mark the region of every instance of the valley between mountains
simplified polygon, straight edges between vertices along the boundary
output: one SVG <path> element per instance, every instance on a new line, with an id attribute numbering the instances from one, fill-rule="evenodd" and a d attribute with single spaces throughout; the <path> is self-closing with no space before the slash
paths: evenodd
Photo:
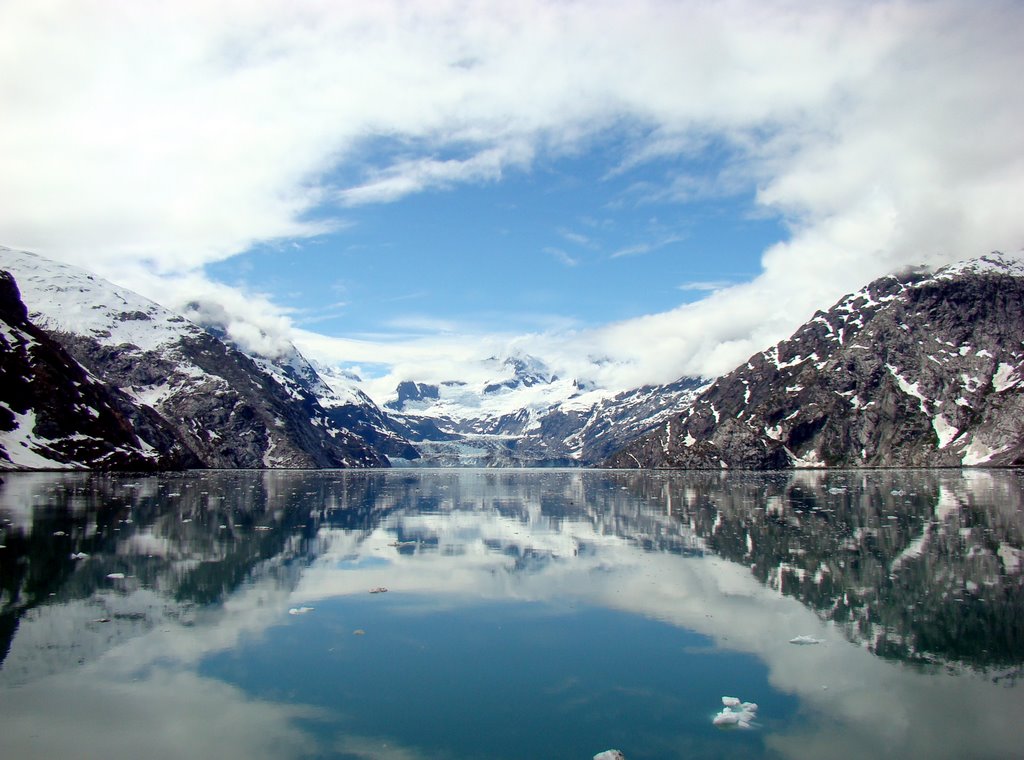
<path id="1" fill-rule="evenodd" d="M 669 384 L 614 391 L 552 372 L 541 359 L 523 354 L 481 358 L 489 380 L 481 383 L 454 377 L 440 383 L 403 380 L 388 398 L 370 399 L 357 376 L 308 360 L 293 346 L 270 357 L 242 349 L 217 324 L 203 324 L 200 308 L 180 314 L 80 269 L 25 252 L 0 247 L 0 469 L 156 470 L 194 468 L 369 468 L 399 465 L 500 467 L 575 466 L 710 469 L 732 468 L 1020 466 L 1024 459 L 1024 261 L 996 253 L 935 271 L 913 270 L 882 277 L 813 316 L 791 336 L 718 379 L 682 377 Z"/>

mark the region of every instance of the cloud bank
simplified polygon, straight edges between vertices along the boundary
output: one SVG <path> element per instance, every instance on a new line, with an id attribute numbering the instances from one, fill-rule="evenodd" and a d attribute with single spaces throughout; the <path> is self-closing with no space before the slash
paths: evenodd
<path id="1" fill-rule="evenodd" d="M 699 155 L 712 145 L 725 158 L 703 173 L 679 173 L 651 193 L 678 200 L 750 193 L 757 210 L 785 219 L 790 237 L 764 251 L 760 275 L 675 310 L 570 336 L 533 336 L 568 363 L 610 355 L 618 362 L 605 380 L 619 385 L 725 371 L 788 332 L 814 311 L 878 275 L 910 263 L 938 264 L 999 249 L 1012 252 L 1024 246 L 1024 129 L 1024 103 L 1018 74 L 1024 6 L 1011 0 L 851 1 L 734 0 L 718 3 L 643 1 L 476 3 L 458 1 L 353 3 L 183 2 L 160 6 L 25 0 L 0 5 L 0 105 L 0 241 L 94 269 L 160 300 L 163 276 L 203 278 L 202 267 L 270 241 L 313 237 L 344 225 L 348 209 L 438 187 L 501 181 L 504 172 L 575 154 L 611 140 L 623 146 L 609 172 L 622 172 L 666 156 Z"/>

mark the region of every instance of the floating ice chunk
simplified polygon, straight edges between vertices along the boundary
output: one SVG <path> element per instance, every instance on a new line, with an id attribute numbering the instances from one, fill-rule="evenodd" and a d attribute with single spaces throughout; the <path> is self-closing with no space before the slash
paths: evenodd
<path id="1" fill-rule="evenodd" d="M 124 579 L 126 577 L 124 573 L 114 572 L 115 573 L 110 573 L 105 576 L 109 579 L 116 580 Z"/>
<path id="2" fill-rule="evenodd" d="M 724 728 L 733 727 L 744 729 L 752 728 L 752 723 L 757 716 L 758 704 L 750 702 L 741 702 L 737 697 L 722 697 L 723 709 L 715 715 L 712 721 L 714 725 Z"/>
<path id="3" fill-rule="evenodd" d="M 713 722 L 714 725 L 734 725 L 739 723 L 739 714 L 731 711 L 732 710 L 723 710 L 714 717 Z"/>
<path id="4" fill-rule="evenodd" d="M 389 590 L 385 587 L 377 587 L 369 589 L 369 593 L 373 594 L 384 593 Z"/>
<path id="5" fill-rule="evenodd" d="M 73 560 L 79 560 L 88 558 L 89 554 L 82 552 L 78 552 L 76 553 L 72 553 L 69 557 Z"/>
<path id="6" fill-rule="evenodd" d="M 298 615 L 305 614 L 313 610 L 315 608 L 306 606 L 299 607 L 294 607 L 289 609 L 288 612 L 291 615 Z"/>
<path id="7" fill-rule="evenodd" d="M 625 760 L 625 756 L 624 753 L 616 749 L 611 749 L 599 753 L 594 756 L 592 760 Z"/>
<path id="8" fill-rule="evenodd" d="M 812 636 L 804 635 L 800 635 L 789 640 L 789 643 L 796 645 L 814 645 L 823 643 L 824 639 L 818 639 Z"/>

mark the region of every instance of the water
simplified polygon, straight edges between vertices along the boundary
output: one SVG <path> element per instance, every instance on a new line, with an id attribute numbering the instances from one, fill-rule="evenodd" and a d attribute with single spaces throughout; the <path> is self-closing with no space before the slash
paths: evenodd
<path id="1" fill-rule="evenodd" d="M 649 473 L 584 471 L 395 470 L 376 472 L 223 472 L 136 476 L 7 473 L 0 487 L 0 757 L 478 758 L 588 758 L 617 747 L 629 758 L 1021 757 L 1024 707 L 1024 476 L 1014 472 Z M 759 705 L 749 730 L 713 726 L 725 695 Z"/>

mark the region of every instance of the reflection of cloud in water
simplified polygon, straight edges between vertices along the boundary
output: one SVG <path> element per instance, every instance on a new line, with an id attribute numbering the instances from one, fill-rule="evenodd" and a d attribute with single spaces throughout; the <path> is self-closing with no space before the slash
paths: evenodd
<path id="1" fill-rule="evenodd" d="M 74 758 L 79 757 L 151 758 L 216 757 L 226 760 L 271 759 L 303 756 L 315 749 L 311 740 L 295 726 L 296 719 L 320 717 L 317 712 L 304 707 L 253 700 L 234 687 L 190 673 L 158 669 L 136 682 L 115 682 L 96 676 L 92 668 L 62 676 L 57 684 L 45 679 L 17 688 L 0 691 L 0 713 L 3 717 L 3 752 L 6 757 Z"/>
<path id="2" fill-rule="evenodd" d="M 811 548 L 834 553 L 850 536 L 811 536 L 813 520 L 834 525 L 840 513 L 854 516 L 857 531 L 889 540 L 893 552 L 879 561 L 888 573 L 920 564 L 968 527 L 965 509 L 986 510 L 992 535 L 1001 537 L 988 559 L 1014 571 L 1019 563 L 1020 479 L 991 473 L 927 474 L 917 486 L 923 495 L 912 504 L 893 474 L 802 472 L 766 480 L 735 478 L 746 490 L 729 490 L 730 477 L 583 473 L 544 474 L 418 473 L 233 475 L 222 482 L 262 493 L 260 524 L 283 525 L 277 505 L 296 503 L 311 514 L 302 494 L 315 494 L 319 520 L 306 549 L 296 548 L 297 522 L 258 535 L 279 540 L 272 557 L 253 551 L 244 584 L 228 589 L 222 604 L 192 605 L 188 619 L 153 615 L 147 627 L 124 621 L 98 626 L 94 645 L 88 645 L 89 600 L 37 607 L 23 617 L 3 674 L 36 673 L 27 685 L 0 692 L 0 715 L 14 727 L 14 744 L 5 741 L 6 752 L 71 710 L 93 689 L 99 700 L 82 713 L 101 727 L 135 719 L 135 705 L 148 705 L 160 721 L 187 720 L 192 705 L 208 705 L 204 696 L 182 702 L 170 687 L 216 695 L 226 705 L 228 734 L 253 728 L 284 757 L 304 750 L 305 739 L 290 724 L 303 710 L 249 700 L 232 688 L 192 675 L 157 672 L 136 684 L 91 683 L 90 672 L 127 678 L 162 661 L 193 668 L 204 657 L 290 621 L 287 610 L 384 586 L 401 597 L 400 614 L 427 614 L 484 600 L 559 602 L 610 608 L 656 619 L 709 636 L 718 648 L 754 654 L 766 663 L 773 687 L 800 695 L 814 727 L 790 736 L 764 732 L 772 747 L 786 757 L 845 757 L 899 753 L 913 757 L 1012 756 L 1017 752 L 1023 689 L 1004 689 L 971 672 L 944 678 L 874 656 L 798 600 L 758 581 L 741 558 L 750 547 L 744 540 L 730 562 L 709 551 L 720 530 L 746 531 L 764 544 L 761 562 L 792 561 L 768 542 L 776 525 L 786 542 L 800 536 L 821 540 Z M 117 543 L 118 555 L 153 555 L 180 562 L 228 556 L 242 546 L 197 533 L 202 526 L 160 513 L 156 523 Z M 70 674 L 68 692 L 48 707 L 41 704 L 60 654 L 45 644 L 64 639 L 89 647 L 90 664 Z M 48 491 L 48 474 L 6 483 L 3 495 L 17 525 L 31 526 L 31 511 L 16 506 Z M 416 750 L 380 738 L 348 738 L 335 749 L 356 757 L 417 758 Z M 197 510 L 203 488 L 215 496 L 217 477 L 172 485 L 186 494 L 175 508 Z M 140 606 L 156 607 L 168 598 L 140 589 L 109 600 L 127 613 Z M 83 754 L 66 745 L 81 721 L 73 716 L 46 746 L 48 756 Z M 151 736 L 158 749 L 143 754 L 160 757 L 173 729 Z M 813 635 L 822 645 L 799 648 L 789 643 L 796 635 Z M 125 743 L 145 738 L 142 720 L 125 735 Z M 200 746 L 212 737 L 185 737 Z M 156 493 L 151 482 L 146 488 L 121 491 Z M 75 670 L 69 648 L 65 670 Z M 98 749 L 113 740 L 97 735 Z M 125 636 L 109 637 L 119 624 Z"/>
<path id="3" fill-rule="evenodd" d="M 321 555 L 303 575 L 292 599 L 306 601 L 366 592 L 369 587 L 386 584 L 393 592 L 422 596 L 425 602 L 405 612 L 424 613 L 481 599 L 536 601 L 571 600 L 652 617 L 712 637 L 719 647 L 756 655 L 767 664 L 774 687 L 797 695 L 816 713 L 821 732 L 791 737 L 771 735 L 770 744 L 786 757 L 851 757 L 900 749 L 912 756 L 961 757 L 979 753 L 1011 757 L 1019 745 L 1018 717 L 1024 707 L 1021 690 L 1007 690 L 969 671 L 955 678 L 935 678 L 928 672 L 884 660 L 847 641 L 841 631 L 792 598 L 759 584 L 745 566 L 715 558 L 646 553 L 634 541 L 596 531 L 589 521 L 508 518 L 492 513 L 455 512 L 447 514 L 391 515 L 371 534 L 321 530 Z M 797 648 L 790 643 L 794 636 L 812 633 L 823 645 Z M 795 479 L 806 488 L 823 485 L 821 473 L 801 473 Z M 398 536 L 420 542 L 414 552 L 395 545 Z M 346 572 L 336 571 L 342 558 L 349 564 Z M 938 510 L 948 506 L 948 487 Z M 991 485 L 985 478 L 975 478 L 975 484 Z"/>

